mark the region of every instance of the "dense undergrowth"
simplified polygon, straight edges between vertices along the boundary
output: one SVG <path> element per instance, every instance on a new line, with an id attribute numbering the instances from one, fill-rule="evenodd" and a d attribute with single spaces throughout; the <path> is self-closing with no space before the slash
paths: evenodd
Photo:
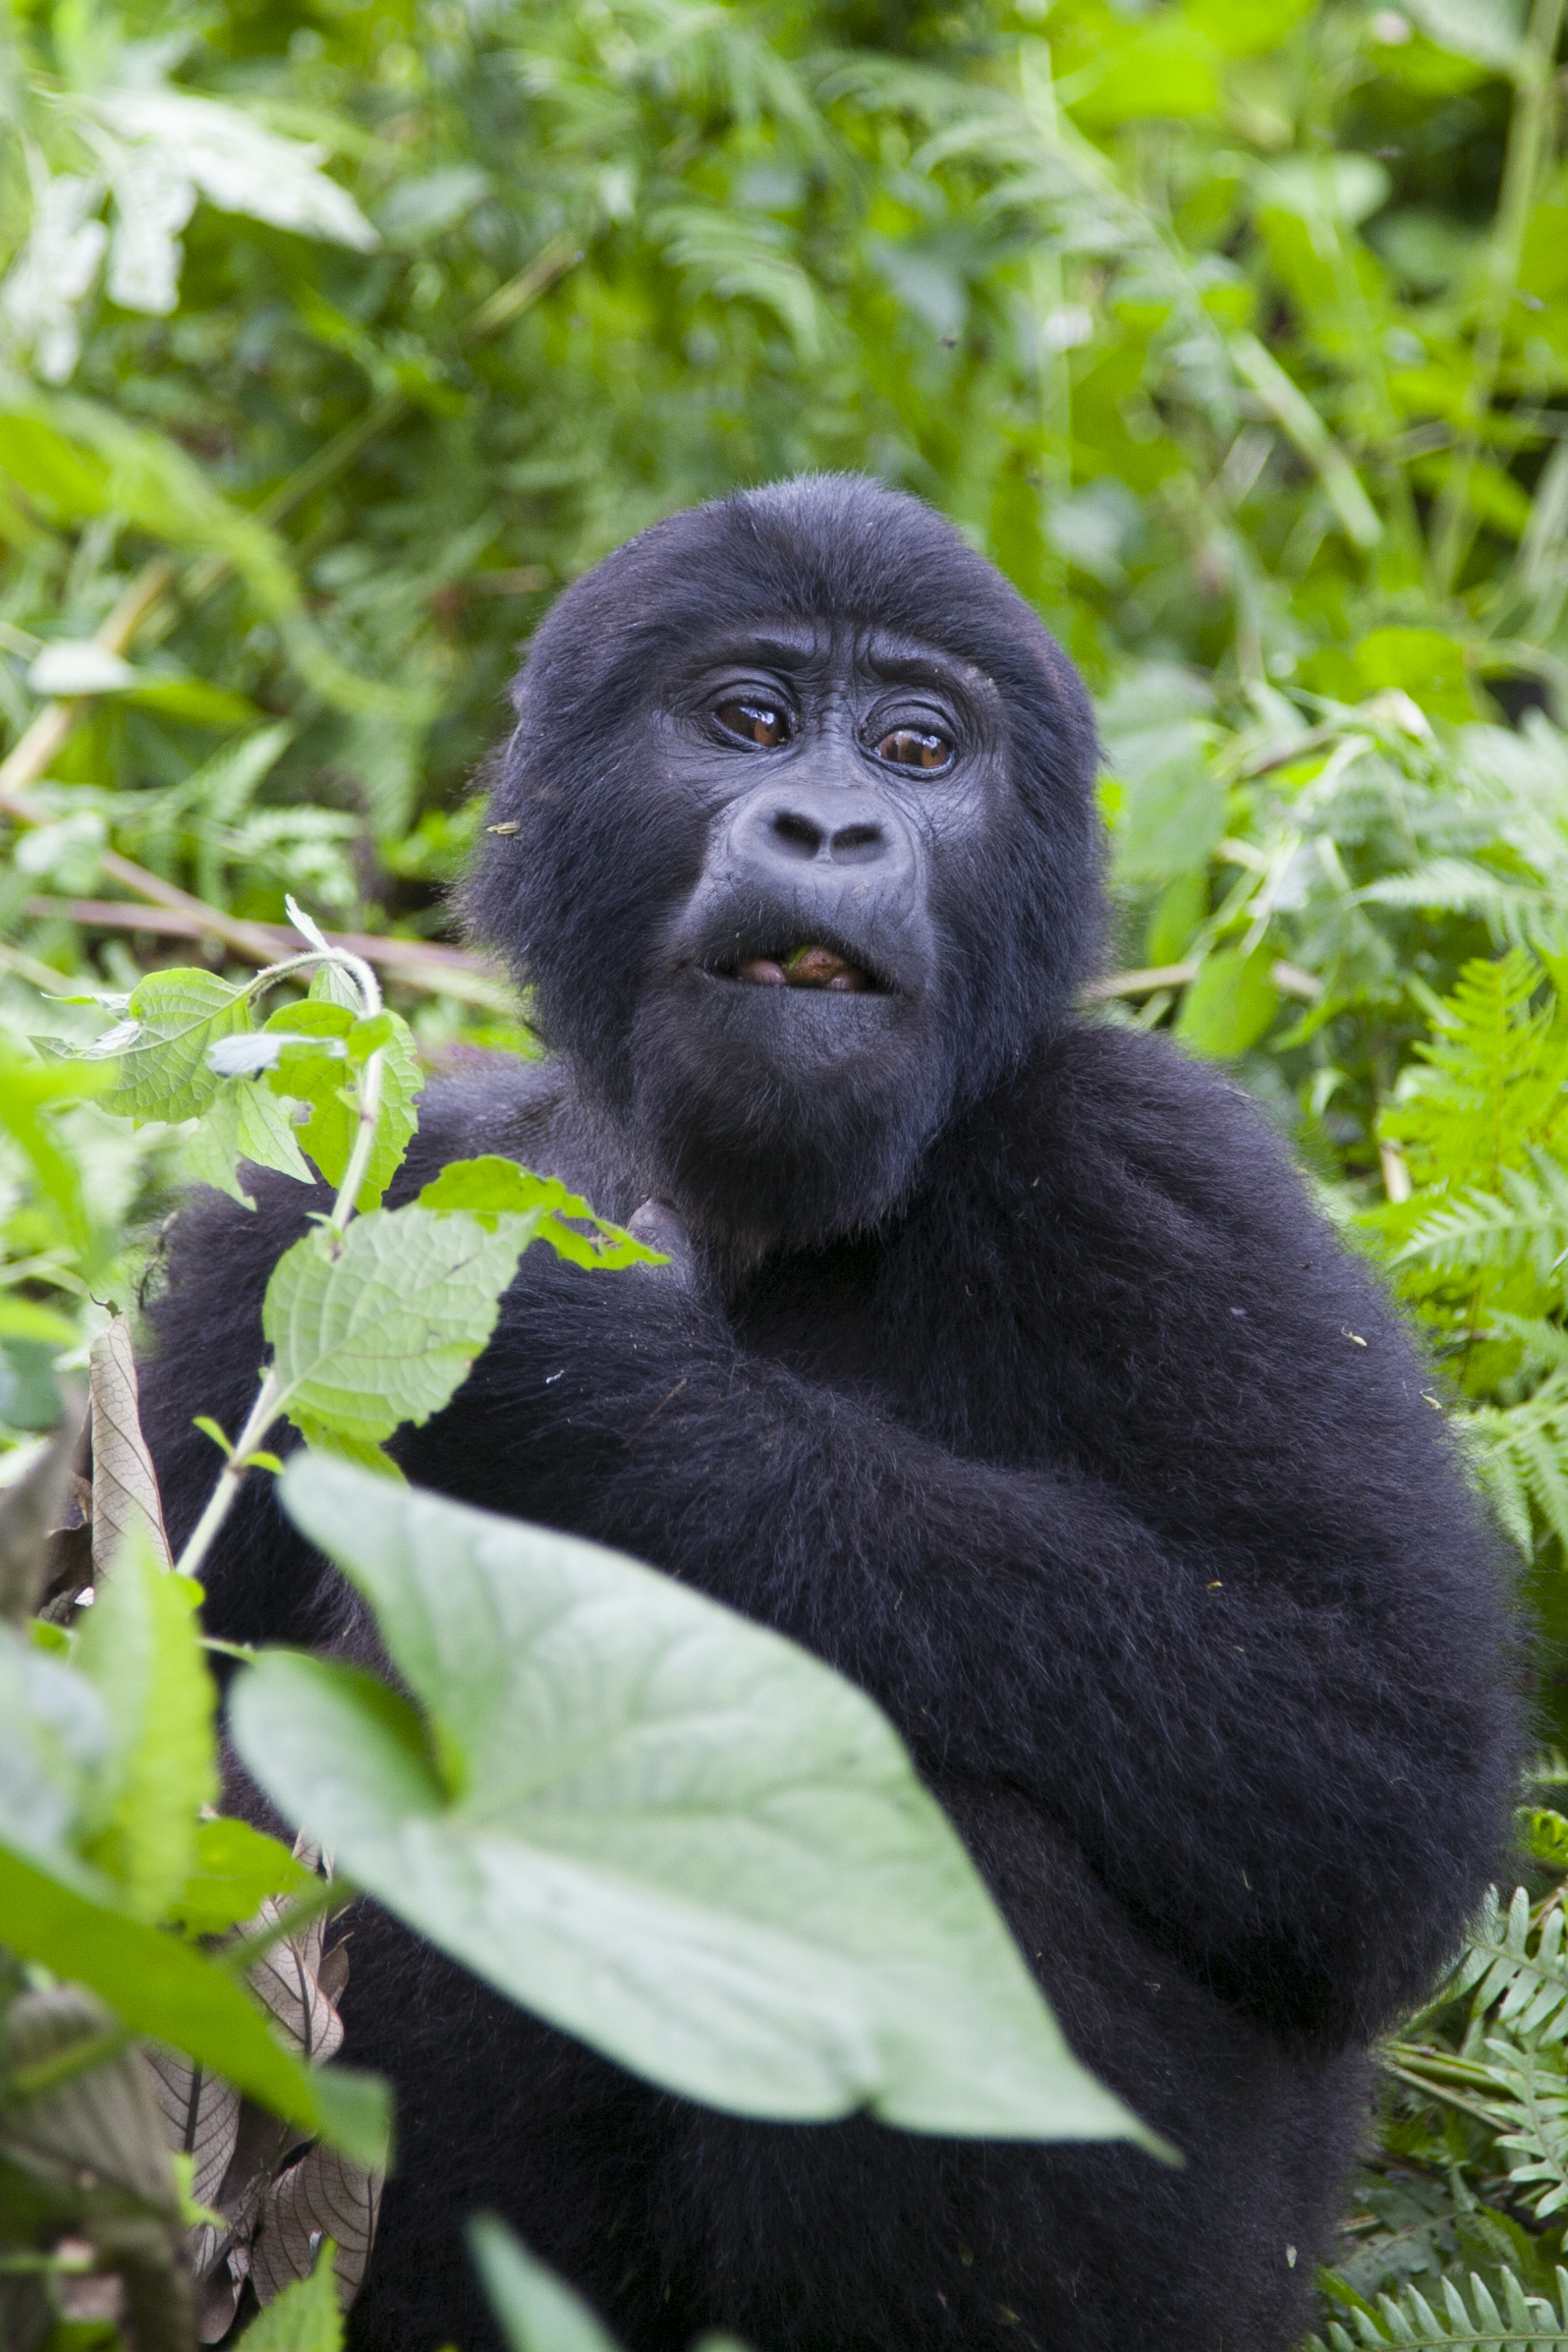
<path id="1" fill-rule="evenodd" d="M 499 726 L 514 654 L 556 589 L 645 520 L 699 497 L 808 466 L 864 468 L 939 503 L 1059 629 L 1100 696 L 1120 928 L 1100 1015 L 1160 1027 L 1229 1065 L 1283 1128 L 1346 1233 L 1380 1260 L 1431 1341 L 1433 1409 L 1451 1414 L 1518 1559 L 1533 1618 L 1542 1784 L 1524 1794 L 1524 1901 L 1482 1927 L 1467 1982 L 1389 2045 L 1373 2157 L 1355 2191 L 1323 2323 L 1372 2340 L 1568 2343 L 1558 2264 L 1568 2207 L 1568 1970 L 1559 1948 L 1568 1825 L 1554 1804 L 1568 1729 L 1568 233 L 1559 0 L 1424 0 L 1397 11 L 1329 0 L 830 0 L 766 8 L 703 0 L 391 0 L 373 10 L 261 0 L 204 11 L 13 0 L 0 24 L 0 817 L 9 832 L 0 887 L 0 1479 L 18 1483 L 113 1310 L 133 1316 L 175 1187 L 246 1142 L 210 1099 L 107 1106 L 58 1045 L 88 1045 L 148 973 L 197 965 L 236 983 L 286 951 L 285 895 L 369 957 L 426 1061 L 457 1037 L 529 1051 L 526 1005 L 450 942 L 442 898 L 477 822 L 466 782 Z"/>

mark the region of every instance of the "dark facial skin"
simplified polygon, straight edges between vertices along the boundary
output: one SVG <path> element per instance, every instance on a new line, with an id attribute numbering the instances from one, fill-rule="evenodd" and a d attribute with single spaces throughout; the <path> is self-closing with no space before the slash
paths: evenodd
<path id="1" fill-rule="evenodd" d="M 995 686 L 977 668 L 933 647 L 880 633 L 776 624 L 701 649 L 648 718 L 649 749 L 664 807 L 703 828 L 697 883 L 659 929 L 637 1024 L 642 1127 L 689 1215 L 709 1227 L 699 1189 L 754 1159 L 756 1178 L 737 1187 L 756 1215 L 751 1245 L 830 1224 L 848 1182 L 859 1204 L 886 1205 L 951 1103 L 955 1075 L 947 1049 L 954 960 L 943 906 L 984 899 L 978 868 L 1012 821 L 1003 709 Z"/>
<path id="2" fill-rule="evenodd" d="M 676 929 L 677 952 L 705 976 L 842 994 L 919 995 L 930 977 L 932 873 L 988 826 L 1004 787 L 998 697 L 980 672 L 930 647 L 875 633 L 818 632 L 782 625 L 736 640 L 702 658 L 654 720 L 655 741 L 684 797 L 699 802 L 709 829 L 702 876 Z M 815 946 L 829 950 L 838 970 L 800 957 Z"/>

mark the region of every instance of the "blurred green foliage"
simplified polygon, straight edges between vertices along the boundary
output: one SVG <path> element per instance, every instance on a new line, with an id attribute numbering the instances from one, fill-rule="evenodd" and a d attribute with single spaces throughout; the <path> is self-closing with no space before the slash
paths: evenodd
<path id="1" fill-rule="evenodd" d="M 551 594 L 644 523 L 693 500 L 807 467 L 862 468 L 938 504 L 1062 634 L 1100 697 L 1119 932 L 1103 1016 L 1161 1027 L 1229 1066 L 1291 1137 L 1340 1225 L 1383 1260 L 1434 1345 L 1433 1402 L 1451 1411 L 1523 1563 L 1538 1621 L 1541 1729 L 1568 1738 L 1568 1142 L 1560 1108 L 1568 1043 L 1568 165 L 1561 93 L 1562 0 L 210 0 L 202 7 L 9 0 L 0 39 L 0 812 L 16 820 L 0 887 L 0 1014 L 11 1036 L 0 1132 L 0 1421 L 17 1440 L 52 1418 L 62 1349 L 132 1293 L 185 1147 L 180 1128 L 124 1130 L 28 1040 L 86 1036 L 149 965 L 244 952 L 243 923 L 281 921 L 286 891 L 335 928 L 432 939 L 478 816 L 466 783 L 504 723 L 506 679 Z M 495 983 L 387 978 L 427 1051 L 459 1036 L 526 1045 L 518 1008 Z M 1436 2198 L 1433 2247 L 1489 2260 L 1453 2199 L 1419 2100 L 1384 2148 Z M 126 860 L 213 912 L 208 945 L 132 924 Z M 1492 2143 L 1450 2118 L 1442 2160 L 1479 2182 Z M 1399 2275 L 1381 2224 L 1362 2241 L 1358 2292 Z M 1531 2208 L 1533 2280 L 1560 2236 Z"/>

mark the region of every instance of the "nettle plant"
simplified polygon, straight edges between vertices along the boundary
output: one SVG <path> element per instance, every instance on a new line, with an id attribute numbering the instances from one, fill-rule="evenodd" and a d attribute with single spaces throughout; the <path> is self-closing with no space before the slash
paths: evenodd
<path id="1" fill-rule="evenodd" d="M 796 1647 L 628 1558 L 409 1487 L 382 1441 L 448 1403 L 487 1340 L 524 1250 L 541 1241 L 590 1273 L 644 1280 L 659 1258 L 552 1181 L 496 1156 L 451 1162 L 405 1206 L 381 1205 L 416 1128 L 420 1074 L 406 1024 L 382 1006 L 372 973 L 291 909 L 308 947 L 241 986 L 197 970 L 150 974 L 118 1008 L 125 1017 L 72 1065 L 103 1106 L 138 1121 L 194 1121 L 194 1165 L 242 1201 L 247 1161 L 321 1187 L 322 1210 L 273 1268 L 262 1318 L 270 1355 L 243 1428 L 217 1428 L 213 1491 L 177 1563 L 170 1556 L 123 1322 L 93 1343 L 92 1604 L 42 1544 L 76 1442 L 70 1426 L 0 1502 L 0 2317 L 8 2351 L 38 2352 L 101 2273 L 119 2281 L 140 2352 L 226 2339 L 260 2302 L 247 2344 L 331 2352 L 372 2238 L 389 2126 L 385 2086 L 335 2065 L 346 1957 L 324 1927 L 360 1890 L 507 1995 L 669 2090 L 744 2115 L 809 2121 L 864 2109 L 911 2130 L 1038 2139 L 1132 2138 L 1170 2153 L 1077 2064 L 960 1842 L 872 1703 Z M 284 1508 L 369 1603 L 398 1688 L 344 1660 L 204 1641 L 197 1574 L 245 1478 L 277 1477 Z M 492 2224 L 475 2247 L 512 2340 L 533 2352 L 590 2342 L 588 2316 Z M 212 1649 L 235 1657 L 226 1729 L 246 1769 L 302 1836 L 294 1850 L 211 1810 L 218 1794 Z M 285 1469 L 264 1441 L 285 1417 L 306 1440 Z M 308 994 L 256 1023 L 269 989 L 309 975 Z"/>

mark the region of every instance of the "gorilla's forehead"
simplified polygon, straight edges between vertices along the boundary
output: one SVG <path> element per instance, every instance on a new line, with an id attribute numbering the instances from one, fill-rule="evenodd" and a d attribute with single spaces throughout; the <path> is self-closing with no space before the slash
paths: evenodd
<path id="1" fill-rule="evenodd" d="M 799 617 L 777 613 L 745 620 L 731 615 L 695 626 L 679 666 L 689 679 L 733 665 L 755 665 L 793 680 L 859 678 L 873 683 L 924 685 L 983 700 L 996 699 L 998 688 L 986 671 L 961 651 L 901 631 L 826 615 Z"/>

